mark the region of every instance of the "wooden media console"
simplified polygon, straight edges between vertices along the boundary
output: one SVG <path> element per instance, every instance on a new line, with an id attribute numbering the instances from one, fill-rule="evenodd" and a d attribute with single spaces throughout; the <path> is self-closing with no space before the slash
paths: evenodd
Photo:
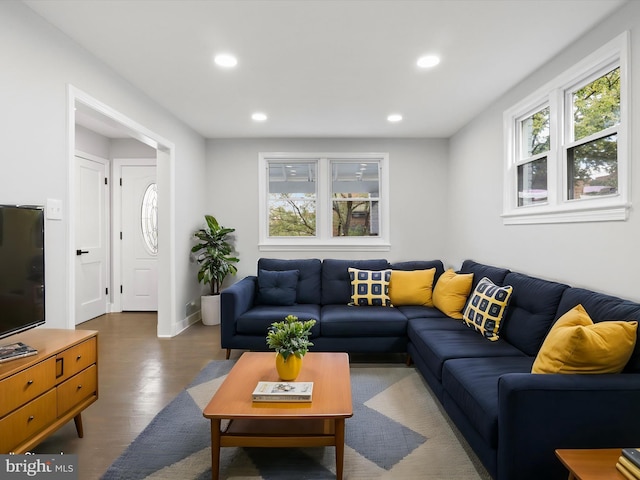
<path id="1" fill-rule="evenodd" d="M 37 328 L 0 340 L 0 344 L 22 342 L 38 350 L 37 355 L 11 360 L 0 364 L 0 450 L 0 454 L 14 453 L 18 454 L 27 452 L 70 420 L 74 419 L 79 438 L 83 436 L 81 412 L 98 399 L 97 332 L 84 330 L 44 329 Z"/>

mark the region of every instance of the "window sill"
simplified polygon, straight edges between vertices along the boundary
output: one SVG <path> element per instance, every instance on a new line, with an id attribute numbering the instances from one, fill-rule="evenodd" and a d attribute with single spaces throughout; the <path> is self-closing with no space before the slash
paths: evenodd
<path id="1" fill-rule="evenodd" d="M 367 251 L 371 252 L 378 251 L 390 251 L 391 246 L 388 242 L 365 243 L 358 243 L 350 242 L 346 243 L 304 242 L 306 243 L 281 241 L 277 243 L 260 243 L 258 246 L 259 251 L 359 251 L 357 252 Z"/>
<path id="2" fill-rule="evenodd" d="M 508 225 L 546 224 L 569 223 L 592 222 L 617 221 L 626 221 L 631 206 L 628 202 L 623 204 L 608 205 L 599 207 L 579 208 L 547 208 L 542 211 L 538 210 L 511 212 L 502 214 L 503 224 Z"/>

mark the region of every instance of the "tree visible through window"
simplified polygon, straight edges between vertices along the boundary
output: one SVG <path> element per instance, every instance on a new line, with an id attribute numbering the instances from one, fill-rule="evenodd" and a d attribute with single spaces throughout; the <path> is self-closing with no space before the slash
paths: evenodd
<path id="1" fill-rule="evenodd" d="M 629 198 L 629 98 L 628 94 L 629 48 L 629 35 L 626 31 L 527 97 L 504 113 L 505 137 L 505 183 L 503 219 L 505 224 L 522 224 L 626 220 L 630 211 Z"/>
<path id="2" fill-rule="evenodd" d="M 332 208 L 333 212 L 332 221 L 332 233 L 333 237 L 346 236 L 374 236 L 379 234 L 379 228 L 378 204 L 380 187 L 379 178 L 378 163 L 332 161 Z"/>
<path id="3" fill-rule="evenodd" d="M 269 192 L 268 210 L 269 214 L 269 236 L 276 237 L 290 236 L 295 237 L 316 236 L 316 165 L 312 162 L 299 163 L 289 162 L 270 162 L 268 166 Z"/>
<path id="4" fill-rule="evenodd" d="M 292 244 L 304 245 L 305 240 L 320 243 L 339 245 L 342 239 L 350 245 L 357 245 L 347 238 L 367 237 L 383 239 L 383 205 L 385 186 L 382 165 L 386 162 L 387 154 L 260 154 L 261 170 L 267 173 L 261 183 L 263 203 L 260 208 L 264 219 L 261 223 L 261 240 L 271 245 Z"/>
<path id="5" fill-rule="evenodd" d="M 572 93 L 573 113 L 573 135 L 576 142 L 585 138 L 584 142 L 567 149 L 568 178 L 570 183 L 568 190 L 570 199 L 600 195 L 615 194 L 618 190 L 618 165 L 617 132 L 609 130 L 620 123 L 620 68 L 617 68 Z"/>
<path id="6" fill-rule="evenodd" d="M 547 175 L 547 159 L 550 148 L 550 110 L 548 106 L 528 116 L 520 122 L 520 136 L 521 140 L 520 157 L 520 165 L 518 165 L 518 206 L 530 205 L 547 201 L 548 196 Z"/>

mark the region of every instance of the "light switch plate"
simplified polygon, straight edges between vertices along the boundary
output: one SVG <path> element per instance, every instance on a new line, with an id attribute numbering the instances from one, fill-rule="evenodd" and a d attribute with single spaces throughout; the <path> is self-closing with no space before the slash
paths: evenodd
<path id="1" fill-rule="evenodd" d="M 47 199 L 46 208 L 46 213 L 47 219 L 52 220 L 62 220 L 62 200 L 58 199 Z"/>

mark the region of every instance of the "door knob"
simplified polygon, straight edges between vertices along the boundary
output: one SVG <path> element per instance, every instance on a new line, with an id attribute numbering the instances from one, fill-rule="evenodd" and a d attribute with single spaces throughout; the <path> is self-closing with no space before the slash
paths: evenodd
<path id="1" fill-rule="evenodd" d="M 89 253 L 89 251 L 82 250 L 78 249 L 77 251 L 76 249 L 76 255 L 79 256 L 83 254 Z"/>

